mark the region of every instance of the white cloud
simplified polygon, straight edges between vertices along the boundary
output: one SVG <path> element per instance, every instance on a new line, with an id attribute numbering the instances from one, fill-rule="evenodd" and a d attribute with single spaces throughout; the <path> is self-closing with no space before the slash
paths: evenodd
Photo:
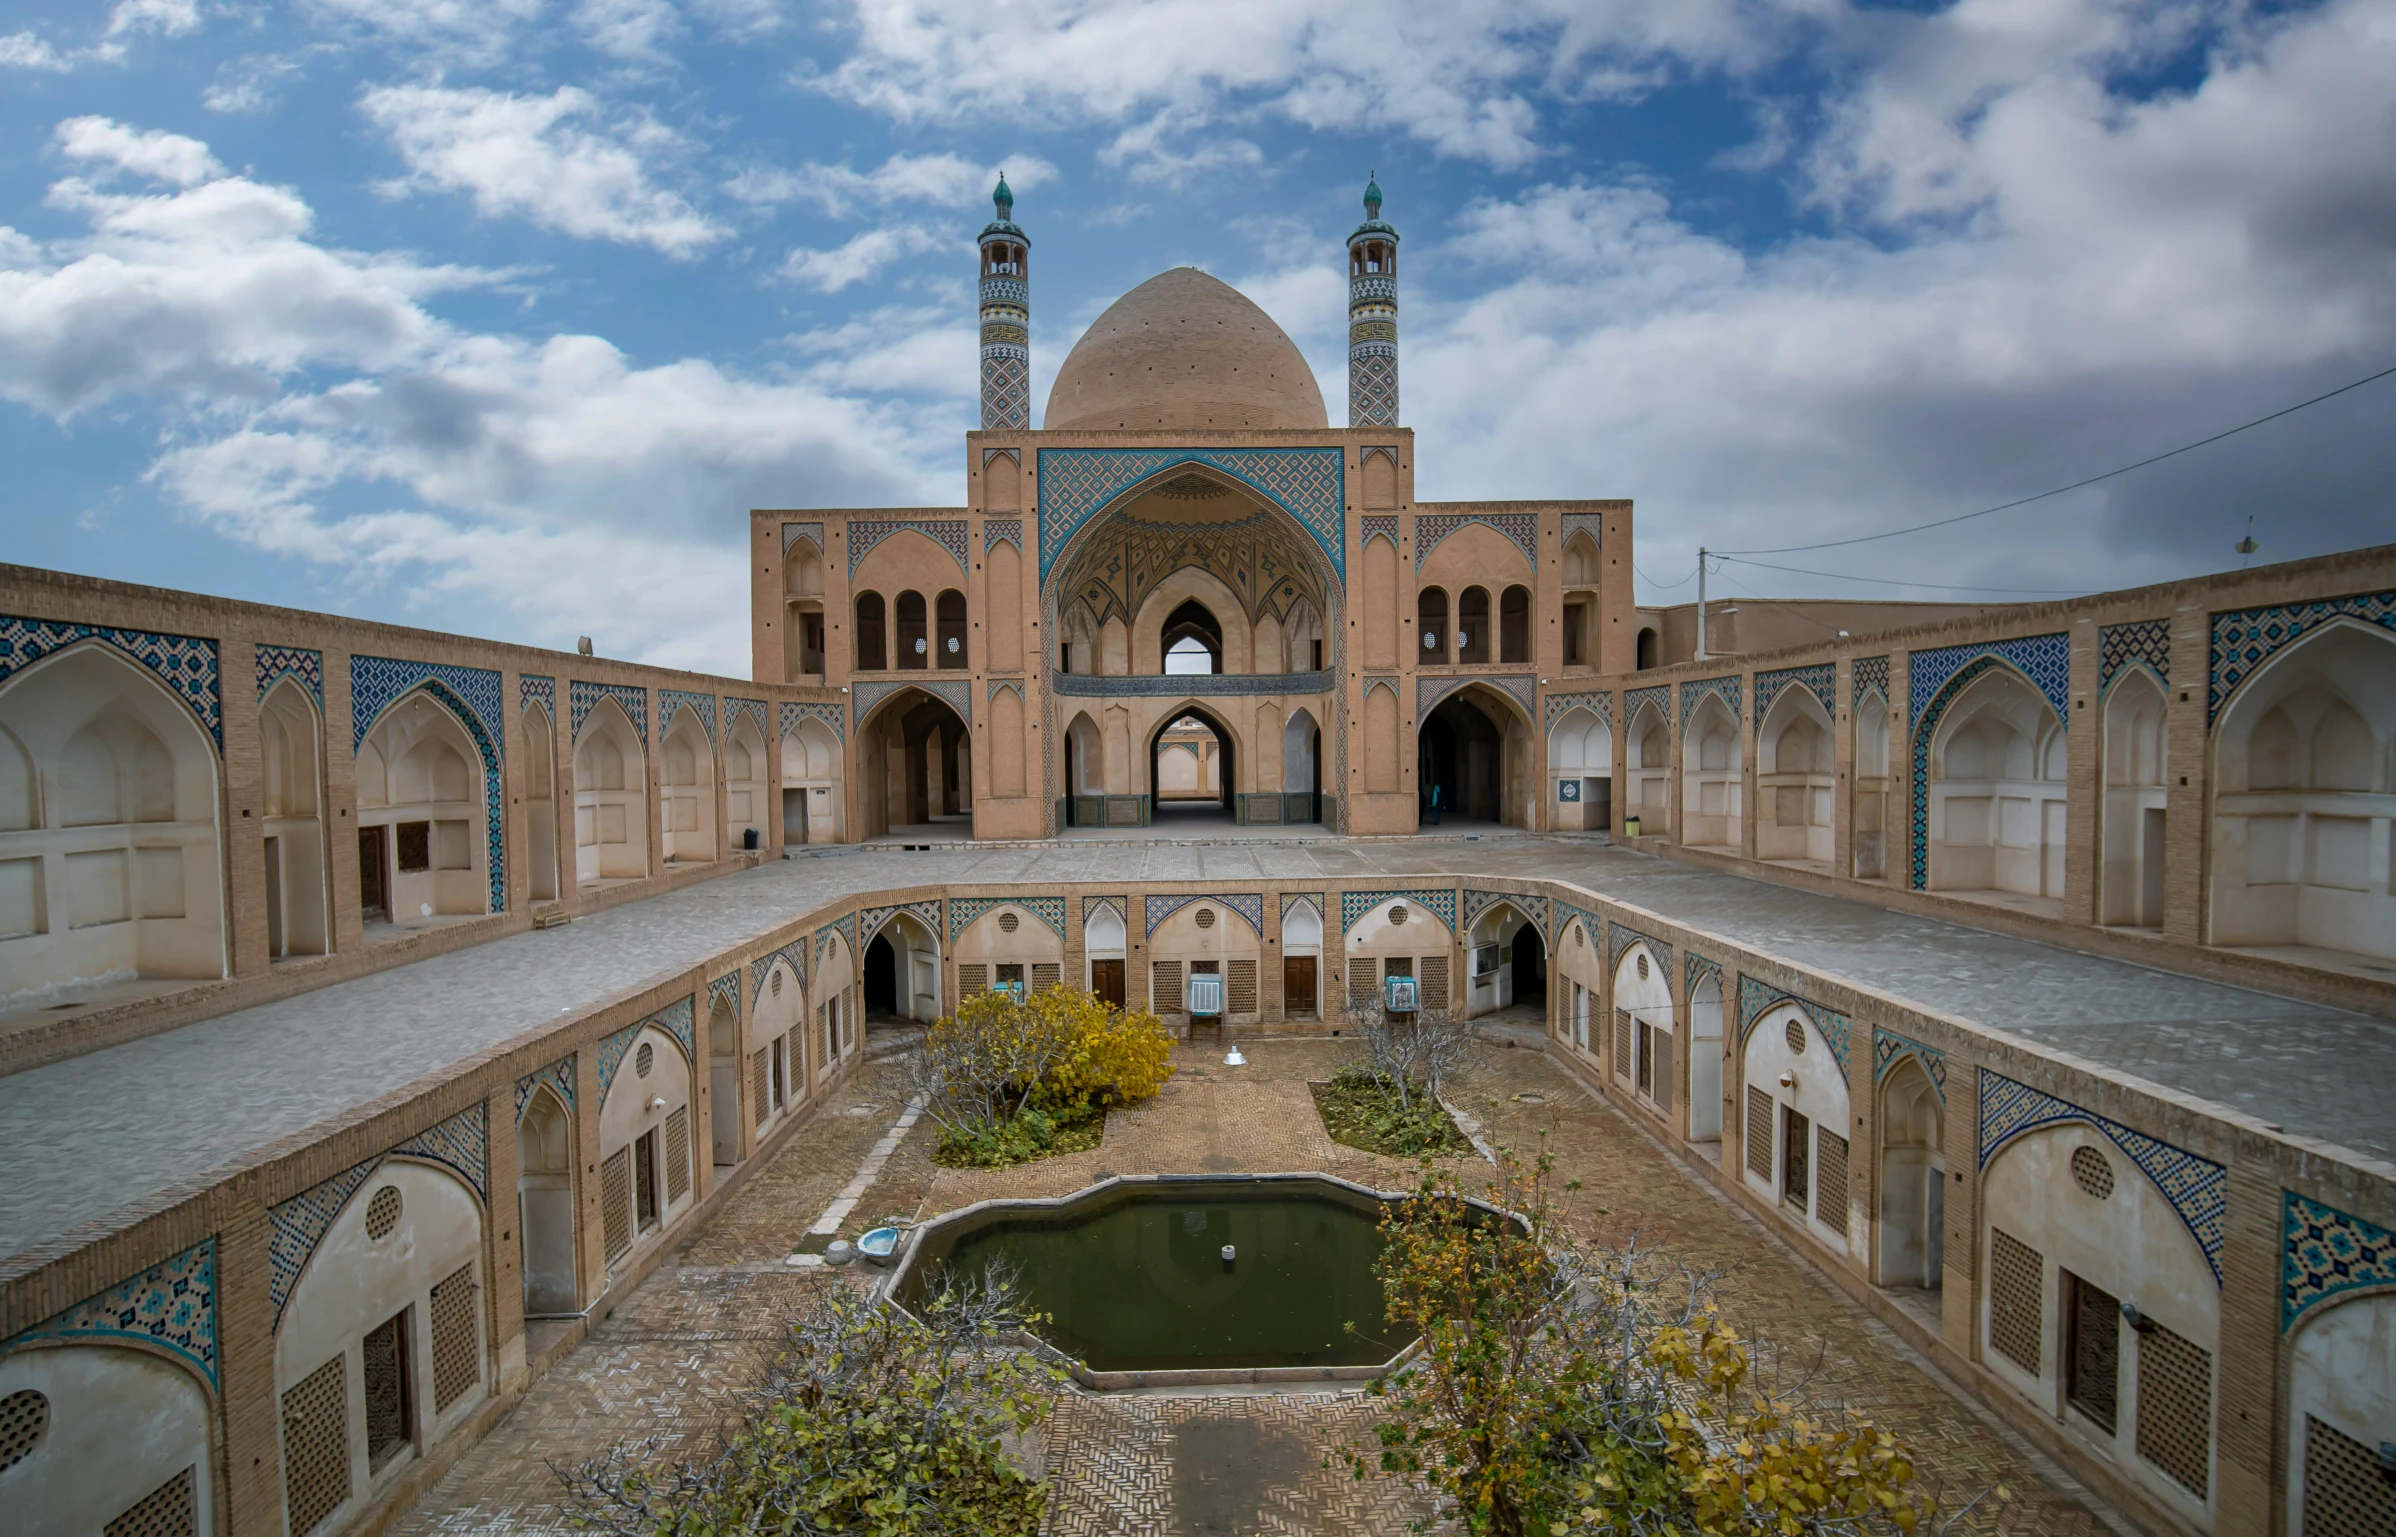
<path id="1" fill-rule="evenodd" d="M 225 60 L 219 65 L 215 78 L 202 94 L 202 103 L 208 110 L 230 114 L 249 114 L 267 111 L 278 103 L 282 87 L 301 73 L 301 58 L 295 55 L 263 54 Z"/>
<path id="2" fill-rule="evenodd" d="M 0 37 L 0 68 L 12 68 L 48 72 L 64 72 L 72 67 L 72 61 L 57 51 L 50 43 L 29 30 Z"/>
<path id="3" fill-rule="evenodd" d="M 66 120 L 55 130 L 55 141 L 63 155 L 76 160 L 105 162 L 130 173 L 179 186 L 191 186 L 224 174 L 205 144 L 191 138 L 162 131 L 135 131 L 104 117 L 88 116 Z"/>
<path id="4" fill-rule="evenodd" d="M 685 258 L 727 233 L 675 193 L 652 184 L 646 155 L 673 153 L 679 146 L 672 133 L 644 117 L 606 118 L 596 98 L 575 87 L 561 87 L 547 96 L 520 96 L 483 89 L 416 85 L 373 88 L 361 98 L 361 111 L 388 134 L 412 173 L 393 188 L 431 188 L 468 192 L 483 217 L 522 216 L 537 225 L 577 237 L 649 246 L 669 256 Z"/>
<path id="5" fill-rule="evenodd" d="M 726 183 L 726 192 L 741 201 L 762 207 L 803 200 L 814 202 L 835 218 L 847 217 L 858 208 L 912 202 L 957 207 L 988 201 L 1002 169 L 1017 194 L 1054 182 L 1059 174 L 1051 163 L 1035 155 L 1006 156 L 986 165 L 949 153 L 914 155 L 899 153 L 869 171 L 811 161 L 795 168 L 757 167 L 745 169 Z"/>
<path id="6" fill-rule="evenodd" d="M 180 35 L 198 28 L 201 19 L 197 0 L 120 0 L 112 9 L 106 31 L 108 36 L 113 37 L 136 32 L 154 32 L 170 36 Z"/>
<path id="7" fill-rule="evenodd" d="M 505 54 L 523 30 L 539 17 L 543 0 L 304 0 L 305 8 L 319 20 L 343 32 L 376 36 L 400 47 L 412 59 L 487 65 Z"/>
<path id="8" fill-rule="evenodd" d="M 628 63 L 658 63 L 666 58 L 666 46 L 684 30 L 681 16 L 669 0 L 580 0 L 572 17 L 575 28 L 592 48 Z"/>
<path id="9" fill-rule="evenodd" d="M 896 225 L 869 230 L 830 250 L 793 249 L 781 267 L 783 277 L 828 294 L 869 279 L 896 260 L 956 245 L 956 237 L 944 237 L 915 225 Z"/>

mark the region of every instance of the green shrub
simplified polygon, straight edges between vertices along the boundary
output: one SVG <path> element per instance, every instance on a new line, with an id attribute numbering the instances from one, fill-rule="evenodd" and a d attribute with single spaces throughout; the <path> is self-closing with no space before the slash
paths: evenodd
<path id="1" fill-rule="evenodd" d="M 1343 1065 L 1329 1082 L 1310 1085 L 1319 1111 L 1332 1140 L 1363 1150 L 1402 1157 L 1470 1152 L 1471 1144 L 1437 1102 L 1418 1091 L 1411 1098 L 1400 1095 L 1390 1081 L 1363 1061 Z"/>
<path id="2" fill-rule="evenodd" d="M 905 1064 L 911 1090 L 941 1129 L 933 1161 L 951 1167 L 1002 1167 L 1098 1146 L 1107 1110 L 1153 1096 L 1171 1074 L 1171 1036 L 1152 1013 L 1122 1011 L 1088 993 L 1055 986 L 1018 1002 L 1011 993 L 995 991 L 966 998 L 954 1014 L 937 1022 Z"/>

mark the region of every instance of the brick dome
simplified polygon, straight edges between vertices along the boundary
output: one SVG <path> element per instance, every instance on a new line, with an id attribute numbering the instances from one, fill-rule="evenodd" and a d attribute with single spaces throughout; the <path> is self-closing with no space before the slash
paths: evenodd
<path id="1" fill-rule="evenodd" d="M 1064 362 L 1052 389 L 1043 422 L 1045 430 L 1325 428 L 1328 424 L 1323 397 L 1308 364 L 1281 328 L 1253 302 L 1223 282 L 1194 268 L 1180 267 L 1156 275 L 1117 300 L 1084 333 Z"/>

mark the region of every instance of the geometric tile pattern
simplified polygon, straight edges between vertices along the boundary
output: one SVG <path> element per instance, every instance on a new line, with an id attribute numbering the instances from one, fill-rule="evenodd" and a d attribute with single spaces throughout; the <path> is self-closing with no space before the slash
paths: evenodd
<path id="1" fill-rule="evenodd" d="M 759 956 L 749 964 L 752 1012 L 762 1000 L 768 975 L 776 959 L 785 962 L 803 989 L 806 985 L 808 970 L 808 937 L 803 935 L 774 950 Z"/>
<path id="2" fill-rule="evenodd" d="M 483 766 L 490 911 L 498 914 L 506 909 L 502 744 L 504 740 L 501 674 L 496 670 L 353 655 L 350 662 L 352 701 L 353 752 L 383 713 L 405 696 L 419 690 L 434 698 L 456 718 L 475 744 Z"/>
<path id="3" fill-rule="evenodd" d="M 1452 888 L 1431 890 L 1381 890 L 1347 891 L 1341 894 L 1341 933 L 1342 939 L 1377 906 L 1393 899 L 1402 898 L 1439 918 L 1453 934 L 1456 920 L 1455 892 Z"/>
<path id="4" fill-rule="evenodd" d="M 1085 896 L 1082 905 L 1082 921 L 1085 933 L 1094 914 L 1100 911 L 1111 911 L 1128 930 L 1128 898 L 1124 896 Z M 1284 898 L 1286 911 L 1288 898 Z"/>
<path id="5" fill-rule="evenodd" d="M 314 649 L 261 644 L 255 648 L 258 696 L 262 701 L 274 683 L 285 677 L 296 678 L 321 710 L 323 705 L 323 668 L 322 651 Z"/>
<path id="6" fill-rule="evenodd" d="M 1843 1073 L 1849 1068 L 1851 1049 L 1851 1021 L 1843 1014 L 1772 987 L 1751 976 L 1741 974 L 1739 990 L 1740 1025 L 1739 1038 L 1742 1046 L 1758 1021 L 1766 1012 L 1784 1003 L 1796 1005 L 1807 1015 L 1840 1064 Z"/>
<path id="7" fill-rule="evenodd" d="M 311 1255 L 349 1198 L 385 1161 L 402 1156 L 443 1166 L 458 1174 L 488 1203 L 488 1132 L 485 1103 L 478 1102 L 453 1117 L 270 1208 L 270 1295 L 276 1328 Z"/>
<path id="8" fill-rule="evenodd" d="M 1562 517 L 1562 538 L 1569 542 L 1574 536 L 1584 534 L 1594 543 L 1602 547 L 1603 533 L 1603 516 L 1599 514 L 1567 514 Z"/>
<path id="9" fill-rule="evenodd" d="M 194 711 L 222 750 L 222 731 L 218 649 L 214 640 L 97 626 L 0 616 L 0 682 L 44 657 L 86 639 L 103 640 L 155 674 Z"/>
<path id="10" fill-rule="evenodd" d="M 1573 922 L 1577 920 L 1586 935 L 1601 934 L 1602 922 L 1595 914 L 1568 902 L 1551 899 L 1551 922 L 1554 926 L 1556 941 L 1559 945 Z"/>
<path id="11" fill-rule="evenodd" d="M 1198 902 L 1213 902 L 1238 914 L 1262 937 L 1262 893 L 1200 894 L 1147 897 L 1144 903 L 1146 935 L 1152 935 L 1160 925 L 1176 911 Z"/>
<path id="12" fill-rule="evenodd" d="M 1594 715 L 1601 725 L 1611 729 L 1611 694 L 1602 692 L 1597 693 L 1549 694 L 1544 701 L 1543 731 L 1551 731 L 1560 716 L 1576 708 L 1587 710 Z"/>
<path id="13" fill-rule="evenodd" d="M 760 740 L 771 740 L 773 736 L 769 714 L 769 706 L 766 701 L 726 696 L 724 703 L 726 728 L 729 733 L 744 716 L 751 720 Z M 759 765 L 752 771 L 763 778 L 763 766 Z M 838 707 L 831 707 L 836 714 Z"/>
<path id="14" fill-rule="evenodd" d="M 2030 1131 L 2075 1121 L 2092 1126 L 2112 1140 L 2156 1184 L 2199 1244 L 2219 1285 L 2226 1210 L 2227 1170 L 2221 1165 L 1984 1068 L 1980 1071 L 1979 1166 L 1983 1171 L 2002 1146 Z"/>
<path id="15" fill-rule="evenodd" d="M 648 691 L 643 687 L 571 680 L 569 685 L 570 703 L 570 733 L 577 741 L 588 714 L 604 699 L 613 698 L 624 709 L 644 745 L 648 742 Z"/>
<path id="16" fill-rule="evenodd" d="M 825 546 L 824 525 L 820 522 L 784 523 L 782 529 L 785 555 L 800 539 L 806 539 L 815 545 L 820 555 Z"/>
<path id="17" fill-rule="evenodd" d="M 815 956 L 818 966 L 822 966 L 835 937 L 845 941 L 852 966 L 856 965 L 858 953 L 855 934 L 856 915 L 853 911 L 815 930 Z"/>
<path id="18" fill-rule="evenodd" d="M 2211 627 L 2208 726 L 2217 718 L 2222 707 L 2236 688 L 2272 655 L 2310 631 L 2344 615 L 2384 629 L 2396 630 L 2396 591 L 2213 614 Z"/>
<path id="19" fill-rule="evenodd" d="M 740 974 L 737 969 L 712 980 L 707 989 L 708 1010 L 711 1018 L 719 1004 L 728 1005 L 737 1019 L 740 1002 Z"/>
<path id="20" fill-rule="evenodd" d="M 530 1099 L 539 1088 L 546 1086 L 556 1093 L 563 1104 L 571 1110 L 575 1102 L 575 1054 L 570 1054 L 518 1079 L 514 1090 L 514 1104 L 516 1119 L 520 1123 Z"/>
<path id="21" fill-rule="evenodd" d="M 1386 538 L 1395 547 L 1399 541 L 1399 518 L 1395 515 L 1365 515 L 1360 520 L 1360 546 L 1376 537 Z"/>
<path id="22" fill-rule="evenodd" d="M 1521 705 L 1526 715 L 1531 715 L 1537 708 L 1537 680 L 1535 674 L 1526 673 L 1517 675 L 1482 675 L 1418 677 L 1417 717 L 1427 716 L 1435 704 L 1450 693 L 1476 683 L 1492 686 L 1512 695 Z"/>
<path id="23" fill-rule="evenodd" d="M 940 903 L 938 899 L 927 899 L 918 902 L 868 908 L 860 912 L 858 928 L 861 944 L 868 945 L 887 921 L 895 915 L 903 912 L 915 916 L 935 938 L 941 933 Z"/>
<path id="24" fill-rule="evenodd" d="M 610 1034 L 599 1042 L 597 1050 L 598 1094 L 603 1105 L 625 1057 L 642 1029 L 641 1023 L 635 1023 Z"/>
<path id="25" fill-rule="evenodd" d="M 2396 1234 L 2291 1191 L 2285 1193 L 2280 1325 L 2284 1334 L 2318 1303 L 2351 1290 L 2396 1286 Z"/>
<path id="26" fill-rule="evenodd" d="M 1913 727 L 1921 726 L 1933 696 L 1941 693 L 1944 686 L 1970 663 L 1985 657 L 1999 658 L 2015 667 L 2044 696 L 2062 720 L 2069 717 L 2068 684 L 2069 642 L 2066 634 L 2048 634 L 1991 642 L 1982 642 L 1912 651 L 1908 658 L 1909 694 Z"/>
<path id="27" fill-rule="evenodd" d="M 969 683 L 962 680 L 927 680 L 918 681 L 886 681 L 853 684 L 851 709 L 856 720 L 862 721 L 882 699 L 908 689 L 920 689 L 948 703 L 964 721 L 970 724 L 973 718 Z"/>
<path id="28" fill-rule="evenodd" d="M 827 702 L 800 702 L 784 701 L 780 706 L 781 735 L 788 736 L 803 720 L 811 718 L 821 720 L 831 728 L 839 741 L 846 743 L 847 714 L 839 704 Z"/>
<path id="29" fill-rule="evenodd" d="M 1418 573 L 1435 546 L 1458 529 L 1470 524 L 1485 524 L 1505 536 L 1521 548 L 1535 569 L 1538 557 L 1538 521 L 1534 514 L 1512 514 L 1473 513 L 1467 514 L 1418 515 L 1415 521 L 1415 554 Z"/>
<path id="30" fill-rule="evenodd" d="M 1759 722 L 1767 715 L 1778 695 L 1792 684 L 1802 685 L 1811 692 L 1827 713 L 1833 708 L 1834 666 L 1824 663 L 1758 673 L 1756 680 L 1756 709 Z"/>
<path id="31" fill-rule="evenodd" d="M 1889 692 L 1889 657 L 1857 658 L 1852 665 L 1852 684 L 1853 704 L 1860 705 L 1868 693 L 1877 690 L 1885 703 Z"/>
<path id="32" fill-rule="evenodd" d="M 1700 699 L 1707 694 L 1713 694 L 1723 701 L 1735 721 L 1741 719 L 1741 679 L 1736 675 L 1690 682 L 1682 685 L 1681 709 L 1684 720 L 1689 717 Z"/>
<path id="33" fill-rule="evenodd" d="M 1395 357 L 1378 350 L 1383 344 L 1366 340 L 1352 345 L 1348 371 L 1350 396 L 1350 427 L 1396 425 L 1399 413 L 1398 363 Z"/>
<path id="34" fill-rule="evenodd" d="M 984 521 L 984 549 L 986 554 L 1000 542 L 1012 543 L 1020 553 L 1023 547 L 1022 524 L 1020 519 L 993 519 Z"/>
<path id="35" fill-rule="evenodd" d="M 193 1365 L 214 1388 L 218 1383 L 218 1325 L 216 1303 L 216 1240 L 213 1236 L 127 1280 L 72 1305 L 0 1343 L 0 1354 L 41 1339 L 130 1339 L 157 1346 Z"/>
<path id="36" fill-rule="evenodd" d="M 853 578 L 864 558 L 884 540 L 909 531 L 919 533 L 949 552 L 963 571 L 971 571 L 967 541 L 968 523 L 962 519 L 852 519 L 847 523 L 849 575 Z"/>
<path id="37" fill-rule="evenodd" d="M 707 733 L 711 747 L 716 740 L 716 699 L 713 695 L 688 691 L 660 688 L 659 693 L 659 717 L 662 729 L 670 730 L 678 710 L 687 706 L 698 715 Z"/>
<path id="38" fill-rule="evenodd" d="M 1720 963 L 1692 952 L 1683 952 L 1686 988 L 1692 999 L 1701 980 L 1710 976 L 1719 988 L 1723 968 Z"/>
<path id="39" fill-rule="evenodd" d="M 1065 936 L 1065 905 L 1062 897 L 1024 897 L 1004 898 L 982 897 L 978 898 L 951 898 L 948 904 L 948 938 L 952 943 L 975 921 L 985 914 L 1000 907 L 1013 906 L 1030 913 L 1052 929 L 1062 940 Z"/>
<path id="40" fill-rule="evenodd" d="M 1483 913 L 1500 904 L 1509 904 L 1527 920 L 1544 939 L 1547 933 L 1548 905 L 1545 899 L 1510 893 L 1468 889 L 1463 892 L 1463 930 L 1469 934 Z"/>
<path id="41" fill-rule="evenodd" d="M 1344 581 L 1344 458 L 1337 447 L 1230 450 L 1052 449 L 1040 454 L 1037 471 L 1041 584 L 1045 586 L 1060 553 L 1082 526 L 1129 489 L 1181 464 L 1203 465 L 1233 476 L 1295 518 L 1312 536 Z"/>
<path id="42" fill-rule="evenodd" d="M 1673 946 L 1616 921 L 1606 925 L 1607 963 L 1609 973 L 1618 967 L 1623 954 L 1633 942 L 1644 943 L 1655 957 L 1668 980 L 1674 957 Z"/>
<path id="43" fill-rule="evenodd" d="M 555 681 L 552 676 L 520 675 L 520 710 L 538 703 L 554 723 L 556 717 L 555 698 Z"/>
<path id="44" fill-rule="evenodd" d="M 1029 427 L 1028 348 L 992 340 L 986 326 L 980 367 L 982 425 L 987 430 L 1022 429 Z"/>
<path id="45" fill-rule="evenodd" d="M 677 1000 L 649 1018 L 643 1024 L 654 1026 L 673 1036 L 683 1047 L 687 1060 L 696 1066 L 695 1007 L 693 997 L 686 996 Z"/>
<path id="46" fill-rule="evenodd" d="M 1626 719 L 1634 720 L 1641 709 L 1652 705 L 1660 714 L 1667 730 L 1671 729 L 1673 718 L 1672 689 L 1670 685 L 1658 685 L 1626 691 L 1625 699 Z"/>
<path id="47" fill-rule="evenodd" d="M 1901 1058 L 1911 1056 L 1921 1064 L 1931 1080 L 1942 1105 L 1946 1102 L 1947 1057 L 1944 1052 L 1882 1028 L 1874 1027 L 1874 1082 L 1880 1081 Z"/>
<path id="48" fill-rule="evenodd" d="M 2152 671 L 2157 681 L 2169 686 L 2170 625 L 2167 619 L 2154 619 L 2101 627 L 2099 633 L 2100 679 L 2099 694 L 2103 694 L 2126 667 L 2142 664 Z"/>

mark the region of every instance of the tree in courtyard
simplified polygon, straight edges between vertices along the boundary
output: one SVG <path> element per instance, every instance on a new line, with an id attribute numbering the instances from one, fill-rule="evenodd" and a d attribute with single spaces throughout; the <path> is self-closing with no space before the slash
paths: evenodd
<path id="1" fill-rule="evenodd" d="M 1152 1013 L 1123 1011 L 1089 993 L 1054 985 L 1019 1001 L 1010 990 L 968 996 L 953 1014 L 936 1022 L 901 1065 L 909 1092 L 943 1130 L 938 1157 L 953 1163 L 1000 1165 L 1040 1156 L 1055 1147 L 1059 1134 L 1081 1128 L 1092 1138 L 1106 1108 L 1153 1096 L 1170 1075 L 1171 1037 Z"/>

